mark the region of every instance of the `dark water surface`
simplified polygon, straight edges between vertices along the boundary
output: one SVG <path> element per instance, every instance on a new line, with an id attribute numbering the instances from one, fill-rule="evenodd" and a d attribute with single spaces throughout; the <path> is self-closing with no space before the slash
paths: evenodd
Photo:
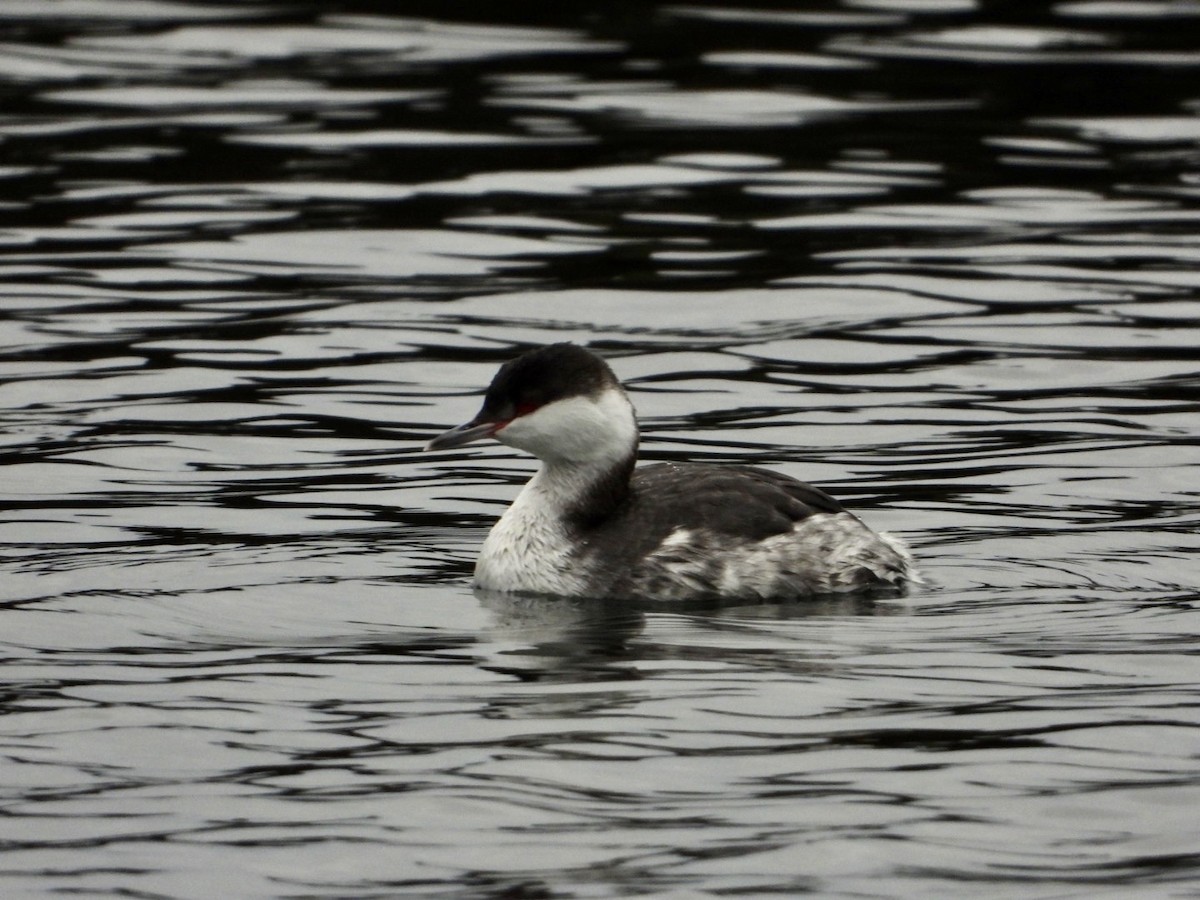
<path id="1" fill-rule="evenodd" d="M 822 0 L 806 5 L 560 4 L 535 23 L 503 3 L 196 4 L 147 0 L 4 0 L 0 5 L 0 638 L 5 686 L 0 724 L 0 895 L 159 898 L 609 897 L 1200 898 L 1200 577 L 1200 3 Z M 471 595 L 468 573 L 484 532 L 533 465 L 502 447 L 422 455 L 421 441 L 470 415 L 495 365 L 527 346 L 566 338 L 599 348 L 628 382 L 643 419 L 645 457 L 755 462 L 816 482 L 915 546 L 930 583 L 904 600 L 700 609 L 510 601 Z"/>

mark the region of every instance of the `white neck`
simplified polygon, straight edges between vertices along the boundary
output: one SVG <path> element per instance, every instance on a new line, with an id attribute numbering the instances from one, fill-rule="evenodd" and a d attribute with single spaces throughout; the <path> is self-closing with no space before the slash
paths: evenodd
<path id="1" fill-rule="evenodd" d="M 494 527 L 484 543 L 476 568 L 476 585 L 486 589 L 575 595 L 583 589 L 582 575 L 572 560 L 574 545 L 571 517 L 587 506 L 589 495 L 608 479 L 626 476 L 637 447 L 638 432 L 632 404 L 620 388 L 610 388 L 593 397 L 575 397 L 551 403 L 510 423 L 494 435 L 498 440 L 538 456 L 543 464 Z"/>

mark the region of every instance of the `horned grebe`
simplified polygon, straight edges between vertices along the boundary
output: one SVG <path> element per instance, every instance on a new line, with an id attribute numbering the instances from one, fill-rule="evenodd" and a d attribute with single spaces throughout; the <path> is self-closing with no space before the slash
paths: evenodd
<path id="1" fill-rule="evenodd" d="M 910 552 L 895 538 L 875 533 L 823 491 L 784 475 L 751 466 L 665 463 L 635 468 L 639 433 L 632 404 L 614 373 L 602 359 L 577 345 L 560 343 L 533 350 L 501 366 L 488 389 L 481 411 L 470 421 L 431 440 L 427 450 L 450 449 L 489 437 L 539 457 L 542 465 L 486 537 L 475 570 L 475 586 L 483 590 L 583 597 L 632 596 L 669 600 L 702 599 L 782 599 L 834 592 L 898 590 L 916 577 Z"/>

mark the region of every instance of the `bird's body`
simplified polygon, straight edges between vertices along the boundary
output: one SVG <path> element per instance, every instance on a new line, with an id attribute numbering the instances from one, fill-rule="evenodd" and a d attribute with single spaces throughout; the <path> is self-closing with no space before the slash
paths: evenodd
<path id="1" fill-rule="evenodd" d="M 783 599 L 844 592 L 896 591 L 915 578 L 911 556 L 897 539 L 875 533 L 825 492 L 783 474 L 747 466 L 674 463 L 635 467 L 638 433 L 632 404 L 606 362 L 573 344 L 557 344 L 527 353 L 503 367 L 494 379 L 480 414 L 472 421 L 433 440 L 430 449 L 454 447 L 488 436 L 537 455 L 543 464 L 487 536 L 476 565 L 475 585 L 487 591 L 575 596 L 637 596 L 669 601 L 712 598 L 748 600 Z"/>

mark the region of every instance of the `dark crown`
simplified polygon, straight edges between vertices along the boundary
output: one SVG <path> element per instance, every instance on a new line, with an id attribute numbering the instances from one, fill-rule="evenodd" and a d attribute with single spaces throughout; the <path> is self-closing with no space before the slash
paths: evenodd
<path id="1" fill-rule="evenodd" d="M 497 412 L 529 406 L 536 407 L 561 399 L 574 396 L 593 396 L 608 387 L 620 385 L 614 373 L 600 357 L 572 343 L 556 343 L 528 352 L 502 366 L 487 389 L 484 409 Z"/>

